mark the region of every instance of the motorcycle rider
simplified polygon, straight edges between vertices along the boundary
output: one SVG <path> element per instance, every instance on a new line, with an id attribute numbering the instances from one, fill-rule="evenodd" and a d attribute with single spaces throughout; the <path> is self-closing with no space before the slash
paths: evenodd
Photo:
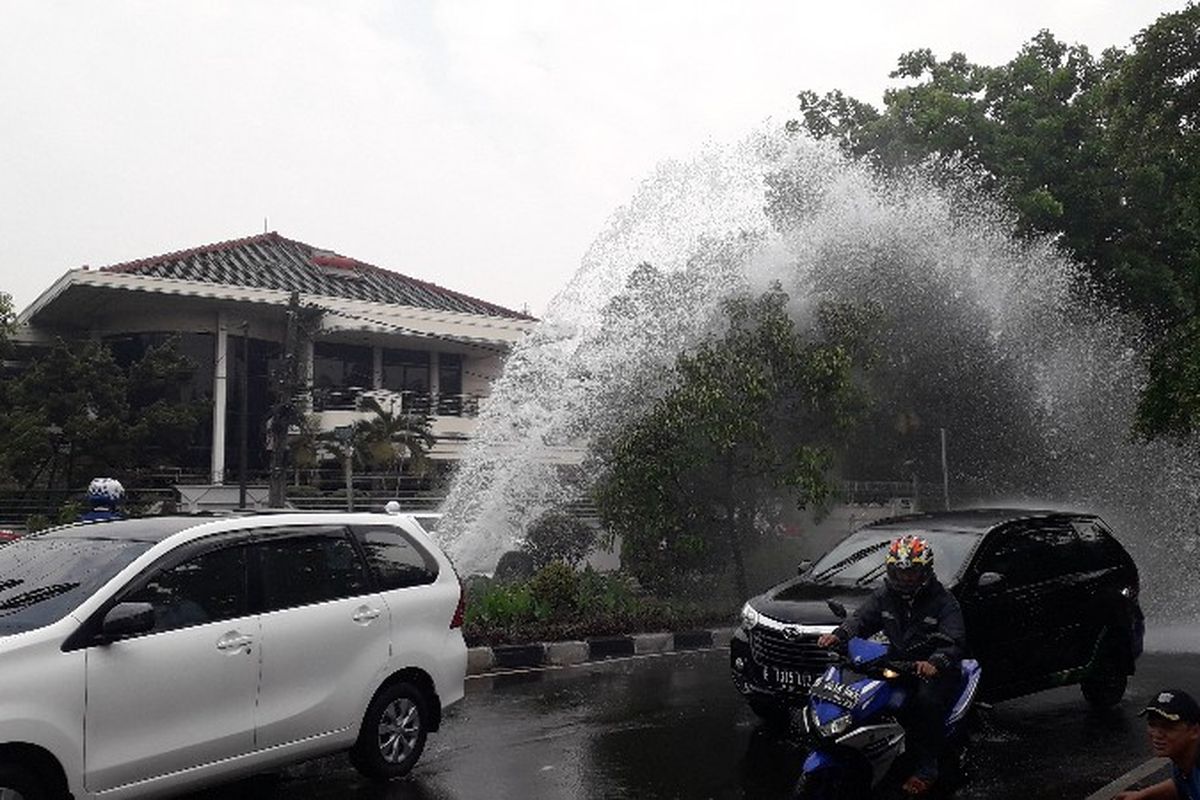
<path id="1" fill-rule="evenodd" d="M 121 509 L 121 505 L 125 497 L 125 491 L 122 485 L 117 479 L 109 477 L 97 477 L 90 482 L 86 494 L 88 509 L 79 515 L 79 520 L 83 522 L 96 522 L 125 519 Z"/>
<path id="2" fill-rule="evenodd" d="M 965 653 L 965 626 L 961 609 L 956 599 L 938 580 L 933 571 L 934 552 L 927 540 L 912 533 L 892 540 L 885 560 L 886 572 L 884 584 L 833 632 L 820 636 L 818 645 L 831 648 L 855 637 L 868 637 L 881 631 L 885 634 L 897 659 L 912 660 L 920 681 L 907 706 L 905 724 L 910 752 L 914 753 L 914 772 L 903 785 L 904 792 L 914 795 L 926 793 L 938 778 L 938 758 L 945 739 L 945 722 L 961 690 L 961 662 Z"/>

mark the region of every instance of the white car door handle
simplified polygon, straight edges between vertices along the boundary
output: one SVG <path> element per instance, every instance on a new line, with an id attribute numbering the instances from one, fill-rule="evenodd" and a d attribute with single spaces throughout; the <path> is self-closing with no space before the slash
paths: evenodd
<path id="1" fill-rule="evenodd" d="M 361 606 L 357 608 L 352 616 L 352 620 L 358 623 L 368 623 L 379 617 L 382 612 L 378 609 L 365 606 Z"/>
<path id="2" fill-rule="evenodd" d="M 217 649 L 223 652 L 233 650 L 238 650 L 244 648 L 249 648 L 253 641 L 253 637 L 248 635 L 244 635 L 234 631 L 226 634 L 219 639 L 216 644 Z"/>

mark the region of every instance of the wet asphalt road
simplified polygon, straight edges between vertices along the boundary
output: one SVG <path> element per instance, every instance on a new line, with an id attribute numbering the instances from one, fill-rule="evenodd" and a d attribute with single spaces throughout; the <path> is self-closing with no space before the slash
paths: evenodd
<path id="1" fill-rule="evenodd" d="M 769 736 L 733 689 L 728 677 L 728 651 L 716 650 L 628 660 L 566 669 L 468 680 L 468 694 L 430 740 L 419 765 L 408 780 L 380 787 L 361 779 L 343 756 L 327 758 L 290 768 L 280 775 L 258 778 L 187 796 L 192 800 L 247 798 L 413 800 L 469 800 L 487 798 L 787 798 L 804 757 L 800 748 Z M 1198 686 L 1197 656 L 1146 654 L 1124 703 L 1109 713 L 1090 712 L 1076 687 L 1064 688 L 997 705 L 973 739 L 973 780 L 955 797 L 985 800 L 1020 798 L 1082 798 L 1148 758 L 1143 722 L 1134 715 L 1141 701 L 1162 686 Z"/>

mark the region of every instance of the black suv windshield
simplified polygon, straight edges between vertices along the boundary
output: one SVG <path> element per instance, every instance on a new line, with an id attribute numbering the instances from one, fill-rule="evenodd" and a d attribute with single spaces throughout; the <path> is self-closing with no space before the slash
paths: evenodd
<path id="1" fill-rule="evenodd" d="M 47 625 L 62 618 L 118 572 L 151 547 L 155 542 L 144 540 L 81 535 L 76 528 L 26 537 L 0 548 L 0 635 L 19 633 Z"/>
<path id="2" fill-rule="evenodd" d="M 871 584 L 882 578 L 884 559 L 888 545 L 894 539 L 907 533 L 914 533 L 926 539 L 932 547 L 935 555 L 934 571 L 940 581 L 948 586 L 956 578 L 982 534 L 972 532 L 881 529 L 865 528 L 851 535 L 818 561 L 809 574 L 810 579 L 839 584 Z"/>

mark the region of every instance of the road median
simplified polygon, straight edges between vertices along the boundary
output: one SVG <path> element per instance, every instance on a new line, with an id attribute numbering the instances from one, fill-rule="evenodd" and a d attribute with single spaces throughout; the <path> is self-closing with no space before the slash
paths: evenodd
<path id="1" fill-rule="evenodd" d="M 668 653 L 728 646 L 734 628 L 715 628 L 709 629 L 594 637 L 588 639 L 524 644 L 471 647 L 468 651 L 467 676 L 478 676 L 518 669 L 567 666 L 633 656 Z"/>

